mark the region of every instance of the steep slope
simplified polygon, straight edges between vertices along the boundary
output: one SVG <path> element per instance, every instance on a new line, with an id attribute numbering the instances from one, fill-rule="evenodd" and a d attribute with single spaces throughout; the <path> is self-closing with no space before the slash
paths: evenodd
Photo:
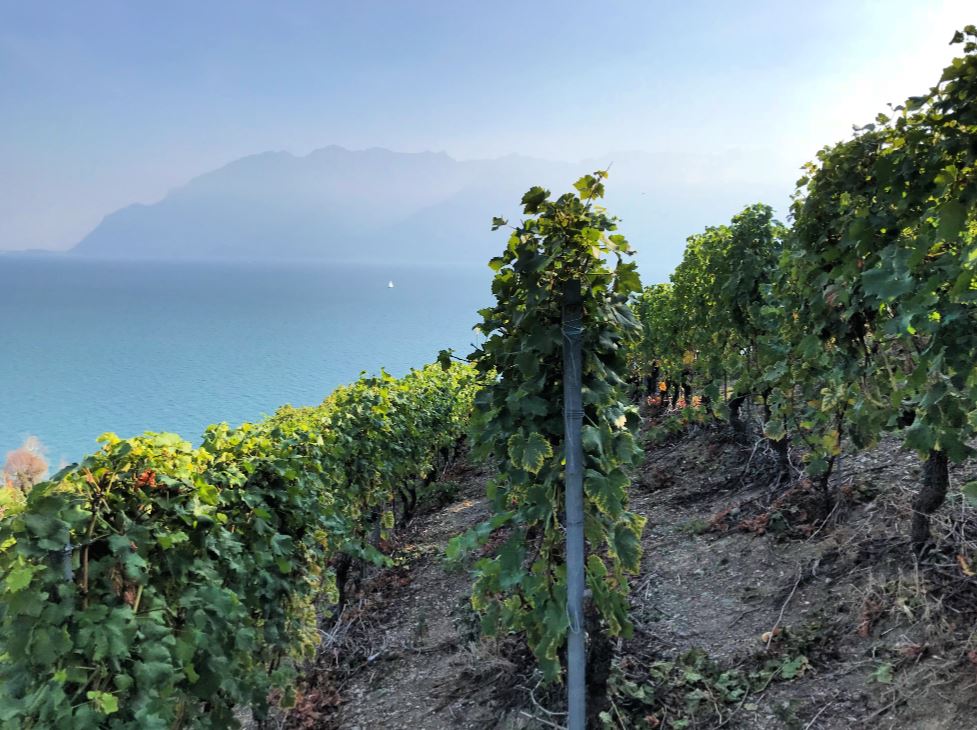
<path id="1" fill-rule="evenodd" d="M 680 727 L 683 719 L 690 727 L 811 730 L 862 728 L 949 730 L 972 727 L 976 703 L 974 632 L 977 627 L 977 580 L 968 568 L 977 548 L 977 511 L 952 498 L 933 529 L 938 548 L 917 563 L 908 544 L 909 502 L 919 483 L 919 458 L 900 449 L 895 437 L 846 461 L 833 481 L 837 499 L 826 517 L 814 486 L 800 477 L 788 488 L 774 488 L 774 455 L 764 455 L 762 440 L 737 443 L 724 426 L 694 426 L 666 443 L 650 444 L 632 496 L 633 508 L 649 517 L 642 574 L 631 595 L 635 636 L 619 646 L 613 688 L 615 722 L 624 727 Z M 973 478 L 975 464 L 954 470 L 955 485 Z"/>
<path id="2" fill-rule="evenodd" d="M 958 503 L 943 510 L 934 529 L 941 549 L 915 564 L 905 536 L 910 497 L 918 479 L 919 461 L 890 441 L 847 462 L 837 477 L 838 501 L 826 518 L 819 518 L 814 491 L 801 480 L 789 489 L 771 489 L 772 461 L 753 443 L 737 443 L 724 426 L 691 426 L 666 440 L 647 439 L 647 455 L 632 488 L 632 508 L 648 517 L 642 574 L 632 582 L 633 638 L 616 642 L 605 728 L 679 728 L 761 730 L 841 730 L 851 728 L 955 730 L 976 726 L 977 577 L 967 574 L 977 555 L 977 511 Z M 442 558 L 445 542 L 485 517 L 485 470 L 462 461 L 444 475 L 445 507 L 431 506 L 390 548 L 400 565 L 370 575 L 340 621 L 327 630 L 317 662 L 308 668 L 297 708 L 282 719 L 286 727 L 359 729 L 560 728 L 561 689 L 540 687 L 529 657 L 514 640 L 479 640 L 467 599 L 468 572 L 447 567 Z M 955 484 L 976 477 L 972 465 L 954 472 Z"/>

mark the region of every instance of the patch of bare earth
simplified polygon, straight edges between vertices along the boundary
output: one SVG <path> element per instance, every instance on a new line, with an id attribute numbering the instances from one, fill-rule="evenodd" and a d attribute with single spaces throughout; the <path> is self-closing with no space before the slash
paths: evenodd
<path id="1" fill-rule="evenodd" d="M 649 445 L 631 491 L 631 508 L 648 518 L 642 573 L 632 581 L 633 638 L 616 642 L 607 727 L 786 730 L 872 729 L 977 730 L 977 561 L 977 513 L 960 499 L 958 486 L 977 477 L 974 463 L 951 471 L 951 498 L 932 520 L 936 548 L 918 562 L 907 544 L 910 501 L 922 475 L 919 460 L 890 439 L 868 452 L 843 458 L 830 485 L 834 500 L 829 508 L 796 469 L 789 480 L 777 479 L 774 456 L 761 440 L 735 441 L 724 426 L 694 426 L 662 445 Z M 430 505 L 387 547 L 399 565 L 367 573 L 338 619 L 324 625 L 319 655 L 302 679 L 297 706 L 275 724 L 289 728 L 439 730 L 443 728 L 561 728 L 561 690 L 537 687 L 528 655 L 515 639 L 500 643 L 478 638 L 477 623 L 469 607 L 470 577 L 467 567 L 450 567 L 443 557 L 447 541 L 487 518 L 484 470 L 461 460 L 446 473 L 441 483 L 455 492 L 440 505 Z"/>
<path id="2" fill-rule="evenodd" d="M 736 443 L 724 427 L 697 426 L 665 445 L 649 447 L 632 492 L 631 508 L 648 517 L 642 575 L 633 583 L 634 638 L 622 644 L 616 660 L 621 677 L 649 688 L 639 699 L 618 695 L 622 707 L 610 708 L 615 723 L 634 727 L 757 728 L 914 728 L 937 730 L 977 728 L 977 588 L 970 562 L 977 559 L 977 515 L 956 494 L 933 521 L 937 548 L 917 563 L 908 545 L 910 498 L 920 482 L 920 462 L 891 439 L 869 452 L 844 459 L 830 486 L 836 499 L 828 512 L 815 489 L 795 472 L 790 484 L 778 484 L 772 458 L 760 442 Z M 688 680 L 694 650 L 708 656 L 711 678 L 698 668 Z M 954 487 L 974 477 L 974 464 L 950 474 Z M 671 673 L 668 688 L 649 666 L 687 667 Z M 727 682 L 740 689 L 726 695 Z"/>
<path id="3" fill-rule="evenodd" d="M 478 639 L 477 624 L 469 604 L 471 581 L 466 566 L 451 567 L 443 559 L 448 540 L 485 520 L 490 515 L 485 495 L 486 472 L 462 460 L 453 464 L 438 484 L 454 492 L 444 505 L 430 505 L 400 531 L 388 550 L 398 564 L 394 567 L 371 572 L 354 592 L 341 615 L 323 629 L 323 643 L 316 661 L 303 678 L 296 707 L 285 717 L 285 727 L 298 728 L 388 729 L 437 730 L 442 728 L 483 729 L 500 727 L 517 671 L 492 642 Z"/>

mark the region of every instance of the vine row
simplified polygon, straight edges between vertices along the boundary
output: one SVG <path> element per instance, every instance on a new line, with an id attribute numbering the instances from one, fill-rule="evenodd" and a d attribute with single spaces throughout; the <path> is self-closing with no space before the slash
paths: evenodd
<path id="1" fill-rule="evenodd" d="M 798 183 L 788 228 L 774 221 L 769 206 L 753 205 L 725 224 L 689 238 L 683 259 L 668 283 L 647 288 L 633 307 L 643 326 L 643 340 L 632 349 L 632 376 L 645 380 L 651 397 L 691 406 L 695 391 L 704 406 L 744 431 L 740 411 L 745 401 L 761 405 L 765 434 L 779 455 L 782 473 L 789 469 L 788 443 L 801 444 L 806 472 L 821 486 L 825 509 L 830 509 L 829 481 L 846 440 L 856 449 L 874 445 L 884 433 L 894 432 L 925 459 L 923 485 L 913 504 L 911 540 L 918 553 L 929 544 L 928 515 L 941 505 L 948 487 L 947 465 L 972 456 L 977 418 L 977 28 L 969 26 L 952 40 L 964 47 L 934 87 L 856 131 L 851 139 L 821 150 Z M 977 482 L 964 489 L 977 498 Z"/>
<path id="2" fill-rule="evenodd" d="M 31 490 L 21 505 L 10 505 L 0 523 L 0 722 L 3 728 L 222 728 L 238 726 L 234 709 L 249 705 L 261 718 L 274 691 L 287 706 L 296 661 L 317 645 L 317 609 L 339 604 L 346 570 L 353 559 L 384 563 L 379 542 L 395 525 L 397 502 L 408 516 L 437 462 L 450 454 L 464 433 L 477 383 L 473 367 L 455 364 L 446 369 L 434 364 L 397 379 L 383 373 L 337 389 L 320 407 L 283 408 L 265 421 L 232 428 L 223 423 L 208 428 L 198 449 L 174 434 L 151 434 L 125 439 L 106 433 L 100 450 Z"/>

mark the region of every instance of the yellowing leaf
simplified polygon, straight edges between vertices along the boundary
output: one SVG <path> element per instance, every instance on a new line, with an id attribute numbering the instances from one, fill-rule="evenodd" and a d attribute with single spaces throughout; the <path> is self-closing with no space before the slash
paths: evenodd
<path id="1" fill-rule="evenodd" d="M 956 557 L 958 563 L 965 576 L 972 577 L 976 574 L 975 573 L 966 557 L 962 554 L 958 554 Z"/>
<path id="2" fill-rule="evenodd" d="M 520 466 L 531 473 L 538 473 L 542 468 L 545 463 L 546 459 L 550 458 L 553 454 L 552 448 L 548 441 L 540 434 L 533 432 L 526 441 L 522 458 L 522 462 Z"/>

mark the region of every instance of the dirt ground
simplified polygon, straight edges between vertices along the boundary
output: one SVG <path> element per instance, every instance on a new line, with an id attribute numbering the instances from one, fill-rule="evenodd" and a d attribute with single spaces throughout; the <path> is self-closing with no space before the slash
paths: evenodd
<path id="1" fill-rule="evenodd" d="M 918 565 L 908 545 L 909 501 L 920 477 L 919 459 L 901 450 L 893 438 L 867 453 L 845 459 L 832 484 L 837 500 L 825 519 L 813 486 L 798 478 L 794 487 L 769 491 L 773 480 L 753 441 L 737 445 L 723 427 L 697 426 L 669 445 L 650 446 L 632 492 L 632 509 L 648 517 L 643 568 L 632 598 L 636 636 L 621 647 L 620 658 L 630 679 L 641 681 L 642 668 L 657 661 L 674 661 L 694 650 L 709 656 L 715 680 L 684 682 L 665 701 L 649 707 L 647 727 L 666 726 L 670 709 L 689 721 L 689 727 L 776 728 L 914 728 L 938 730 L 977 728 L 977 654 L 973 654 L 977 616 L 977 586 L 965 570 L 973 559 L 975 516 L 956 493 L 933 523 L 940 547 Z M 719 677 L 725 670 L 760 674 L 741 698 L 724 698 Z M 974 477 L 972 463 L 969 474 L 957 468 L 951 478 L 955 487 Z M 698 692 L 699 711 L 689 712 L 690 694 Z"/>
<path id="2" fill-rule="evenodd" d="M 447 470 L 440 482 L 448 504 L 426 506 L 387 548 L 398 565 L 370 574 L 337 621 L 324 632 L 324 641 L 315 664 L 307 669 L 297 707 L 284 718 L 283 726 L 294 728 L 390 729 L 437 730 L 444 728 L 477 729 L 497 728 L 513 710 L 513 685 L 521 675 L 494 643 L 478 639 L 477 620 L 469 607 L 470 579 L 466 566 L 450 566 L 444 559 L 447 541 L 490 517 L 485 495 L 486 472 L 462 459 Z"/>
<path id="3" fill-rule="evenodd" d="M 773 459 L 758 440 L 737 443 L 725 427 L 697 425 L 662 443 L 647 443 L 645 461 L 634 475 L 631 508 L 648 518 L 642 572 L 632 583 L 633 638 L 617 642 L 606 728 L 740 728 L 804 730 L 849 728 L 977 730 L 977 561 L 977 514 L 959 498 L 959 485 L 977 477 L 977 464 L 951 471 L 951 497 L 933 522 L 938 548 L 917 563 L 908 546 L 909 501 L 920 477 L 920 463 L 891 440 L 866 453 L 844 458 L 831 486 L 837 498 L 826 516 L 814 488 L 798 477 L 789 485 L 777 485 L 771 474 Z M 488 517 L 485 470 L 462 459 L 443 476 L 444 505 L 429 505 L 389 547 L 399 565 L 369 575 L 337 621 L 324 628 L 319 658 L 306 670 L 297 707 L 279 722 L 283 727 L 349 729 L 560 728 L 559 695 L 539 688 L 527 655 L 513 638 L 501 643 L 478 639 L 477 621 L 468 606 L 469 578 L 466 568 L 449 566 L 443 558 L 447 540 Z"/>
<path id="4" fill-rule="evenodd" d="M 466 694 L 456 692 L 458 678 L 471 668 L 474 649 L 458 620 L 468 596 L 470 582 L 465 570 L 448 570 L 443 557 L 446 541 L 489 517 L 484 498 L 484 474 L 463 465 L 445 478 L 462 482 L 458 500 L 440 510 L 422 515 L 398 543 L 397 552 L 407 558 L 404 567 L 378 575 L 369 585 L 363 598 L 379 607 L 375 619 L 379 625 L 372 637 L 377 646 L 365 668 L 351 677 L 338 718 L 338 726 L 352 730 L 369 730 L 374 727 L 405 728 L 491 728 L 495 718 L 492 693 L 474 684 Z"/>

